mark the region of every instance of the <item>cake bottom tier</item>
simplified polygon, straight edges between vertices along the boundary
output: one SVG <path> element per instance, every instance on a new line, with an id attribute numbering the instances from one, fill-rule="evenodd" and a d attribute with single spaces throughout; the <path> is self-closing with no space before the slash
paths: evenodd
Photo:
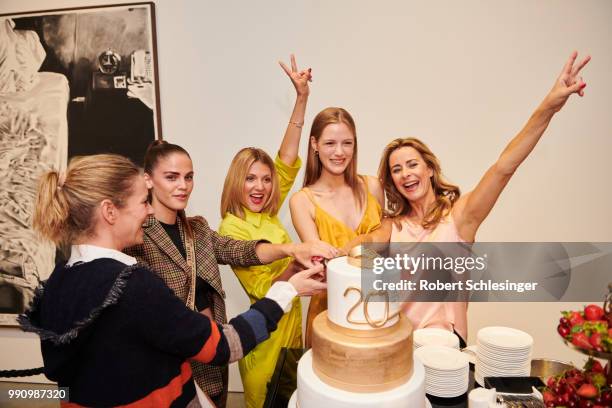
<path id="1" fill-rule="evenodd" d="M 394 326 L 387 328 L 365 333 L 344 328 L 336 325 L 327 318 L 327 312 L 323 311 L 313 321 L 312 337 L 313 369 L 320 379 L 331 386 L 352 392 L 374 393 L 393 389 L 408 381 L 412 375 L 413 357 L 413 336 L 412 327 L 407 318 L 402 316 Z M 374 337 L 363 337 L 364 334 L 379 333 Z M 381 330 L 385 333 L 380 334 Z"/>
<path id="2" fill-rule="evenodd" d="M 370 393 L 357 393 L 342 390 L 331 386 L 322 381 L 315 373 L 312 367 L 312 350 L 308 350 L 301 358 L 298 365 L 297 392 L 297 408 L 363 408 L 367 407 L 386 408 L 406 407 L 423 408 L 427 407 L 424 382 L 425 374 L 423 365 L 416 359 L 414 360 L 412 376 L 407 382 L 393 389 L 387 391 Z"/>

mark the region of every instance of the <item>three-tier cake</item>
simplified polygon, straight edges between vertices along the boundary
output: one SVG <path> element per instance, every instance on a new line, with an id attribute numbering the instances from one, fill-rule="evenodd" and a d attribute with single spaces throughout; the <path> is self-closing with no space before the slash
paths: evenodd
<path id="1" fill-rule="evenodd" d="M 341 257 L 330 261 L 327 266 L 328 310 L 318 315 L 313 322 L 313 332 L 312 349 L 304 354 L 298 363 L 297 389 L 289 405 L 304 408 L 410 407 L 422 408 L 427 406 L 424 384 L 424 368 L 418 360 L 413 360 L 413 329 L 407 318 L 400 313 L 398 304 L 390 302 L 384 292 L 361 288 L 362 274 L 373 273 L 370 269 L 361 267 L 358 258 Z"/>

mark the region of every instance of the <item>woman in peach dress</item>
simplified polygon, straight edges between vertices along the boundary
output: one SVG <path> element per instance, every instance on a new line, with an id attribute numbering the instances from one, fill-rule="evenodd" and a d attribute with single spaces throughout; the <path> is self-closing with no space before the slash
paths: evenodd
<path id="1" fill-rule="evenodd" d="M 414 138 L 395 139 L 384 150 L 379 169 L 379 175 L 388 201 L 381 228 L 348 244 L 345 248 L 364 242 L 474 242 L 479 228 L 495 204 L 501 193 L 519 166 L 527 157 L 540 139 L 554 115 L 561 109 L 572 94 L 583 96 L 586 84 L 578 74 L 591 58 L 587 57 L 575 65 L 577 53 L 573 52 L 552 88 L 521 130 L 510 142 L 493 165 L 489 168 L 475 188 L 462 196 L 458 187 L 447 182 L 443 177 L 438 159 L 424 143 Z M 464 342 L 467 338 L 467 302 L 411 302 L 405 304 L 405 310 L 415 329 L 426 327 L 438 327 L 453 331 L 460 336 Z"/>

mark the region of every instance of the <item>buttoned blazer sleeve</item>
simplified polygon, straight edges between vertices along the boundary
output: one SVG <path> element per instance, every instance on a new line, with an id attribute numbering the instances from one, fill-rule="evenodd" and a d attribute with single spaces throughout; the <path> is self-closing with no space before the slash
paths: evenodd
<path id="1" fill-rule="evenodd" d="M 213 252 L 217 263 L 235 266 L 244 266 L 261 265 L 262 261 L 258 257 L 255 249 L 257 244 L 261 242 L 269 242 L 264 240 L 248 240 L 250 241 L 237 240 L 227 236 L 222 236 L 210 228 L 208 222 L 202 217 L 197 216 L 190 219 L 191 224 L 196 238 L 197 251 L 209 252 Z"/>

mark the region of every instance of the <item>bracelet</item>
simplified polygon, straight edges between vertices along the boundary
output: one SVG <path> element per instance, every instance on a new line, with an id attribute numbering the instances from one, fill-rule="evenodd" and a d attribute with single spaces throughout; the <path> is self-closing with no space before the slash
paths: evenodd
<path id="1" fill-rule="evenodd" d="M 304 123 L 305 122 L 297 122 L 289 121 L 289 124 L 292 124 L 296 126 L 296 127 L 301 129 L 303 127 Z"/>

